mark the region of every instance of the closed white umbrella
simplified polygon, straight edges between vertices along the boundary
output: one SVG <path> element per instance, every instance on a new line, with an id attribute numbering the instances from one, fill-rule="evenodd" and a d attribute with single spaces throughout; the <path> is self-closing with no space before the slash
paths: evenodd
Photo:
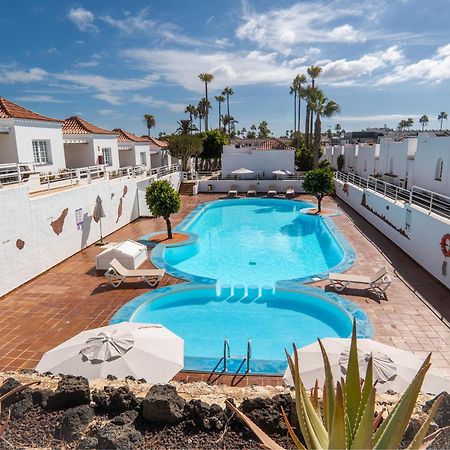
<path id="1" fill-rule="evenodd" d="M 279 169 L 280 170 L 276 170 L 271 173 L 277 176 L 277 180 L 279 176 L 282 176 L 287 175 L 287 171 Z"/>
<path id="2" fill-rule="evenodd" d="M 149 383 L 165 383 L 169 381 L 183 368 L 184 354 L 184 340 L 161 325 L 157 324 L 151 324 L 124 322 L 115 325 L 107 326 L 82 332 L 51 350 L 45 353 L 36 368 L 39 373 L 50 372 L 54 374 L 65 374 L 85 377 L 89 379 L 104 378 L 111 374 L 122 379 L 128 376 L 132 376 L 137 379 L 143 378 Z"/>
<path id="3" fill-rule="evenodd" d="M 242 175 L 242 179 L 244 174 L 253 174 L 254 172 L 252 170 L 244 168 L 240 168 L 240 169 L 235 170 L 231 173 L 234 174 L 236 174 L 238 177 L 238 175 Z"/>
<path id="4" fill-rule="evenodd" d="M 385 392 L 389 390 L 400 393 L 405 391 L 413 379 L 423 362 L 420 358 L 412 353 L 369 339 L 358 339 L 358 352 L 360 372 L 360 376 L 364 377 L 370 355 L 373 357 L 374 379 L 378 381 L 376 388 L 378 392 Z M 306 388 L 313 388 L 317 379 L 320 387 L 324 384 L 325 376 L 322 355 L 317 342 L 298 349 L 301 376 Z M 351 340 L 336 338 L 325 338 L 322 342 L 327 352 L 335 381 L 345 377 Z M 428 372 L 422 387 L 422 392 L 436 394 L 450 389 L 450 381 L 437 369 L 431 368 Z M 292 376 L 288 367 L 284 375 L 284 381 L 289 386 L 293 386 Z"/>
<path id="5" fill-rule="evenodd" d="M 103 206 L 101 197 L 98 195 L 96 199 L 96 202 L 93 213 L 93 218 L 96 223 L 99 223 L 100 229 L 100 240 L 99 245 L 103 245 L 104 244 L 103 240 L 102 233 L 101 219 L 105 217 L 105 214 Z"/>

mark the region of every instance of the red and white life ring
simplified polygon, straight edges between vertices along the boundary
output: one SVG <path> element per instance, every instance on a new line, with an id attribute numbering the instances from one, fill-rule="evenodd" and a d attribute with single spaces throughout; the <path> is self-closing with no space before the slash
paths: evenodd
<path id="1" fill-rule="evenodd" d="M 343 192 L 346 193 L 348 192 L 348 187 L 347 183 L 344 183 L 343 186 Z"/>
<path id="2" fill-rule="evenodd" d="M 440 242 L 441 250 L 444 256 L 446 257 L 450 257 L 450 234 L 447 234 L 443 235 Z"/>

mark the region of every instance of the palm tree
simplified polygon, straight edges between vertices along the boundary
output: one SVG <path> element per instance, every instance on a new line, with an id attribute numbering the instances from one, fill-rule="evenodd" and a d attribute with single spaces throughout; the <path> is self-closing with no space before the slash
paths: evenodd
<path id="1" fill-rule="evenodd" d="M 226 98 L 227 106 L 227 115 L 230 116 L 229 100 L 230 96 L 234 94 L 234 92 L 232 88 L 227 86 L 222 92 L 222 96 L 223 94 Z M 230 130 L 228 130 L 228 133 L 230 133 Z"/>
<path id="2" fill-rule="evenodd" d="M 200 133 L 201 131 L 201 120 L 205 118 L 205 131 L 207 131 L 206 126 L 207 118 L 209 110 L 211 107 L 209 100 L 204 97 L 199 102 L 197 109 L 199 119 L 200 127 Z"/>
<path id="3" fill-rule="evenodd" d="M 299 75 L 299 74 L 295 77 L 294 81 L 296 85 L 297 89 L 298 109 L 298 124 L 297 129 L 299 133 L 301 129 L 301 99 L 306 97 L 305 96 L 305 90 L 303 86 L 303 85 L 307 83 L 307 79 L 305 75 L 303 74 Z M 294 129 L 295 131 L 295 126 Z"/>
<path id="4" fill-rule="evenodd" d="M 414 123 L 414 119 L 412 118 L 408 118 L 406 121 L 407 127 L 410 131 L 411 129 L 412 128 Z"/>
<path id="5" fill-rule="evenodd" d="M 441 123 L 440 126 L 441 131 L 443 127 L 443 120 L 447 120 L 448 118 L 448 116 L 447 112 L 442 111 L 438 116 L 438 121 L 439 119 Z"/>
<path id="6" fill-rule="evenodd" d="M 208 102 L 208 83 L 212 82 L 213 78 L 214 80 L 214 75 L 209 73 L 202 73 L 198 75 L 199 79 L 204 82 L 205 86 L 205 97 Z M 205 131 L 208 131 L 208 122 L 209 108 L 206 109 L 205 122 Z"/>
<path id="7" fill-rule="evenodd" d="M 228 128 L 228 134 L 230 138 L 234 132 L 235 124 L 239 122 L 234 118 L 234 117 L 227 114 L 226 114 L 222 116 L 222 122 L 225 132 Z"/>
<path id="8" fill-rule="evenodd" d="M 225 97 L 222 95 L 219 95 L 215 96 L 215 99 L 218 103 L 218 111 L 219 121 L 218 128 L 220 131 L 221 127 L 221 102 L 222 104 L 225 100 Z"/>
<path id="9" fill-rule="evenodd" d="M 194 105 L 190 104 L 188 105 L 187 105 L 185 109 L 185 113 L 188 113 L 190 118 L 191 123 L 193 119 L 193 118 L 197 118 L 198 112 L 197 113 L 197 109 Z"/>
<path id="10" fill-rule="evenodd" d="M 330 118 L 337 113 L 340 113 L 341 109 L 339 105 L 334 101 L 327 98 L 321 90 L 315 88 L 315 93 L 311 100 L 311 111 L 316 113 L 316 117 L 314 129 L 314 137 L 313 160 L 313 169 L 318 167 L 319 156 L 321 143 L 321 117 L 325 117 Z"/>
<path id="11" fill-rule="evenodd" d="M 314 93 L 315 87 L 315 81 L 320 75 L 322 71 L 322 67 L 311 65 L 307 70 L 307 72 L 311 79 L 311 88 Z M 309 115 L 310 113 L 309 125 L 308 134 L 307 132 L 308 137 L 308 141 L 310 145 L 312 142 L 313 127 L 314 117 L 314 112 L 310 107 Z"/>
<path id="12" fill-rule="evenodd" d="M 187 119 L 182 119 L 177 122 L 179 126 L 176 131 L 177 134 L 181 134 L 185 135 L 193 133 L 192 132 L 197 130 L 197 127 L 193 124 L 191 120 Z"/>
<path id="13" fill-rule="evenodd" d="M 151 114 L 145 114 L 144 117 L 144 122 L 146 125 L 148 132 L 149 137 L 150 135 L 150 130 L 156 125 L 156 121 L 153 115 Z"/>
<path id="14" fill-rule="evenodd" d="M 312 120 L 311 114 L 312 108 L 312 100 L 314 93 L 315 89 L 311 88 L 313 87 L 309 85 L 303 90 L 303 96 L 306 101 L 306 105 L 305 128 L 305 143 L 308 147 L 310 144 L 310 124 Z"/>
<path id="15" fill-rule="evenodd" d="M 428 125 L 429 121 L 429 119 L 427 115 L 425 114 L 426 115 L 422 115 L 419 120 L 419 124 L 420 122 L 422 126 L 422 131 L 424 131 L 424 127 Z"/>
<path id="16" fill-rule="evenodd" d="M 294 95 L 294 128 L 296 131 L 297 121 L 297 96 L 298 90 L 295 83 L 295 78 L 291 86 L 290 87 L 290 92 L 289 90 L 290 95 Z"/>
<path id="17" fill-rule="evenodd" d="M 338 122 L 335 126 L 335 130 L 337 135 L 340 136 L 341 134 L 342 128 L 340 124 Z"/>

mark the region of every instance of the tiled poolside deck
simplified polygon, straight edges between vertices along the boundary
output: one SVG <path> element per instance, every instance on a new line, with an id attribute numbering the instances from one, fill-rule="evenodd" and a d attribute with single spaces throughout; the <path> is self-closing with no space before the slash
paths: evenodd
<path id="1" fill-rule="evenodd" d="M 95 255 L 101 251 L 101 247 L 91 246 L 0 299 L 0 370 L 12 370 L 35 367 L 44 352 L 83 330 L 105 325 L 119 308 L 128 301 L 148 290 L 142 283 L 128 283 L 115 290 L 105 284 L 105 279 L 95 271 Z M 387 301 L 379 301 L 362 290 L 347 290 L 342 294 L 362 306 L 368 313 L 374 325 L 377 340 L 411 351 L 421 356 L 433 351 L 433 366 L 441 368 L 446 375 L 450 376 L 450 330 L 425 303 L 428 302 L 444 318 L 450 321 L 450 291 L 440 284 L 359 215 L 338 200 L 326 199 L 324 207 L 336 207 L 336 201 L 345 214 L 332 218 L 357 252 L 357 262 L 349 271 L 363 275 L 370 269 L 386 265 L 393 279 Z M 153 231 L 164 229 L 163 220 L 142 218 L 107 237 L 109 243 L 129 238 L 133 239 Z M 251 376 L 239 379 L 229 376 L 218 378 L 203 374 L 189 374 L 177 375 L 178 380 L 195 381 L 222 382 L 239 385 L 258 384 L 281 384 L 280 378 Z M 217 198 L 216 194 L 202 194 L 192 197 L 183 196 L 181 210 L 173 219 L 175 225 L 192 210 L 197 204 Z M 165 274 L 160 286 L 183 282 Z M 322 281 L 318 286 L 326 286 Z"/>

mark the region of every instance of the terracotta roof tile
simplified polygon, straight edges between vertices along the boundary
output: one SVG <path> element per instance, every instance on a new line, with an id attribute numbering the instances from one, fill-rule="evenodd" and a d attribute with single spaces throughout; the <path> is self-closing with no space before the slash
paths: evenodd
<path id="1" fill-rule="evenodd" d="M 167 141 L 159 140 L 150 136 L 146 135 L 142 135 L 141 137 L 151 141 L 153 144 L 161 148 L 164 148 L 168 146 L 168 142 Z"/>
<path id="2" fill-rule="evenodd" d="M 114 132 L 118 133 L 118 142 L 132 142 L 145 143 L 150 144 L 151 142 L 148 138 L 144 137 L 140 137 L 132 133 L 119 128 L 117 128 L 113 130 Z"/>
<path id="3" fill-rule="evenodd" d="M 269 138 L 256 147 L 254 148 L 257 150 L 274 150 L 272 149 L 281 150 L 296 150 L 292 147 L 286 144 L 275 138 Z"/>
<path id="4" fill-rule="evenodd" d="M 92 124 L 77 116 L 73 116 L 65 120 L 62 129 L 64 134 L 104 134 L 117 135 L 116 131 L 107 130 L 96 126 Z"/>
<path id="5" fill-rule="evenodd" d="M 12 118 L 33 120 L 57 122 L 64 122 L 61 120 L 49 117 L 36 113 L 21 106 L 15 103 L 4 98 L 0 97 L 0 118 Z"/>

